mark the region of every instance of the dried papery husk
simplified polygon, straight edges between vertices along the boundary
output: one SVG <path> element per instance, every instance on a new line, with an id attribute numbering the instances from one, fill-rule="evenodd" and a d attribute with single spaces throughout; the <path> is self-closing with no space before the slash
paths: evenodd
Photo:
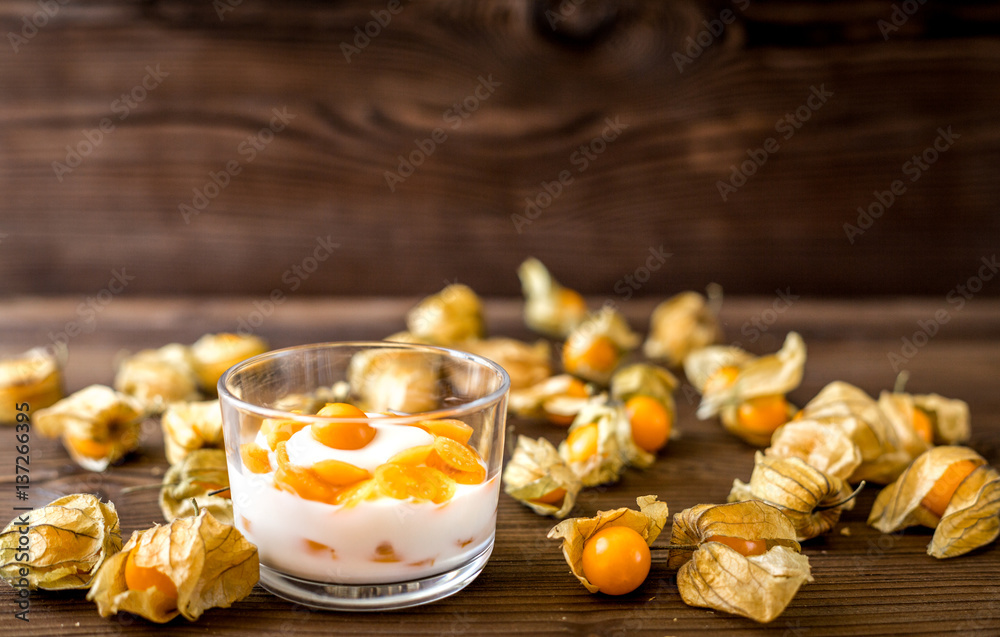
<path id="1" fill-rule="evenodd" d="M 703 504 L 692 507 L 674 515 L 668 565 L 671 569 L 677 569 L 691 559 L 692 555 L 710 536 L 722 536 L 748 540 L 765 541 L 768 549 L 778 546 L 786 547 L 798 552 L 801 548 L 796 538 L 796 532 L 790 520 L 778 508 L 756 500 L 723 504 Z"/>
<path id="2" fill-rule="evenodd" d="M 259 578 L 258 550 L 233 526 L 220 523 L 209 512 L 202 510 L 197 517 L 179 518 L 167 525 L 134 532 L 122 551 L 106 561 L 97 574 L 86 599 L 97 603 L 99 613 L 105 618 L 122 611 L 137 614 L 157 623 L 164 623 L 180 615 L 191 621 L 198 619 L 206 609 L 217 607 L 226 608 L 248 595 Z M 142 590 L 129 590 L 125 575 L 126 563 L 133 551 L 138 551 L 142 559 L 133 558 L 138 566 L 157 569 L 176 586 L 177 597 L 173 598 L 152 587 Z"/>
<path id="3" fill-rule="evenodd" d="M 851 496 L 851 488 L 844 480 L 821 471 L 798 458 L 782 458 L 768 457 L 758 451 L 755 455 L 755 465 L 748 484 L 735 479 L 728 501 L 760 500 L 777 508 L 791 521 L 796 533 L 796 540 L 800 542 L 816 537 L 830 530 L 840 518 L 842 512 L 853 508 L 855 500 Z"/>
<path id="4" fill-rule="evenodd" d="M 104 503 L 91 494 L 73 494 L 56 499 L 45 506 L 15 517 L 0 534 L 0 576 L 13 586 L 24 577 L 30 590 L 40 589 L 49 590 L 88 588 L 98 568 L 112 555 L 121 550 L 122 542 L 118 515 L 112 502 Z M 19 542 L 24 529 L 29 540 L 26 560 L 19 560 L 25 551 Z M 29 571 L 26 576 L 20 575 L 23 567 Z"/>
<path id="5" fill-rule="evenodd" d="M 650 321 L 650 332 L 643 346 L 644 354 L 651 359 L 664 360 L 671 366 L 681 366 L 691 352 L 705 348 L 722 339 L 722 332 L 717 315 L 722 296 L 722 287 L 712 283 L 707 289 L 708 298 L 696 292 L 688 291 L 676 295 L 657 305 L 652 314 Z"/>
<path id="6" fill-rule="evenodd" d="M 198 515 L 199 509 L 207 509 L 220 522 L 233 525 L 233 513 L 231 495 L 228 491 L 218 492 L 229 487 L 229 478 L 225 450 L 204 448 L 192 451 L 180 463 L 172 465 L 164 476 L 159 497 L 161 511 L 168 522 L 178 518 Z"/>
<path id="7" fill-rule="evenodd" d="M 780 350 L 773 354 L 760 357 L 743 358 L 740 363 L 726 363 L 724 357 L 719 357 L 713 369 L 700 360 L 695 371 L 701 385 L 695 384 L 702 392 L 702 400 L 697 411 L 698 418 L 707 419 L 719 413 L 724 406 L 735 406 L 752 398 L 774 395 L 783 395 L 796 388 L 801 382 L 806 356 L 805 343 L 797 332 L 789 332 Z M 705 382 L 723 365 L 734 366 L 739 370 L 732 383 L 727 386 L 706 390 Z M 737 348 L 727 348 L 730 358 L 741 359 L 736 353 Z"/>
<path id="8" fill-rule="evenodd" d="M 845 430 L 835 424 L 803 419 L 790 422 L 777 429 L 771 437 L 770 446 L 765 451 L 765 456 L 777 458 L 798 458 L 820 471 L 843 480 L 848 480 L 862 461 L 861 452 Z"/>
<path id="9" fill-rule="evenodd" d="M 709 608 L 745 617 L 761 623 L 768 623 L 780 616 L 804 583 L 813 581 L 808 557 L 783 546 L 775 546 L 762 555 L 746 557 L 728 546 L 717 542 L 709 542 L 694 552 L 692 559 L 681 566 L 677 574 L 677 586 L 683 600 L 688 605 Z"/>
<path id="10" fill-rule="evenodd" d="M 895 479 L 912 460 L 912 456 L 904 449 L 895 428 L 875 400 L 861 389 L 842 381 L 835 381 L 823 388 L 802 410 L 802 418 L 834 425 L 842 429 L 860 450 L 862 461 L 849 478 L 849 482 L 856 483 L 862 480 L 878 484 L 887 484 Z"/>
<path id="11" fill-rule="evenodd" d="M 622 508 L 610 511 L 599 511 L 594 518 L 572 518 L 561 522 L 550 530 L 547 537 L 551 539 L 562 539 L 562 548 L 563 554 L 573 574 L 589 592 L 596 593 L 599 589 L 583 575 L 583 551 L 587 540 L 605 528 L 615 526 L 627 527 L 635 531 L 650 545 L 656 540 L 666 523 L 668 516 L 668 507 L 666 503 L 658 501 L 656 495 L 646 495 L 636 499 L 639 511 L 627 508 Z"/>
<path id="12" fill-rule="evenodd" d="M 407 329 L 414 337 L 426 340 L 436 345 L 448 347 L 464 341 L 484 338 L 486 332 L 481 301 L 472 289 L 462 284 L 451 284 L 436 294 L 426 297 L 407 313 L 406 320 Z"/>
<path id="13" fill-rule="evenodd" d="M 939 445 L 953 445 L 969 441 L 971 434 L 970 410 L 967 403 L 963 400 L 946 398 L 937 394 L 929 394 L 923 395 L 913 394 L 912 398 L 914 406 L 924 412 L 930 419 L 933 430 L 933 443 Z"/>
<path id="14" fill-rule="evenodd" d="M 714 345 L 692 351 L 685 359 L 683 365 L 686 378 L 699 393 L 703 393 L 708 380 L 721 369 L 727 367 L 734 367 L 739 368 L 753 360 L 755 357 L 741 348 L 730 346 Z"/>
<path id="15" fill-rule="evenodd" d="M 169 406 L 162 416 L 161 423 L 164 436 L 165 452 L 168 460 L 172 465 L 181 462 L 189 453 L 202 448 L 222 448 L 224 444 L 220 404 L 218 400 L 174 403 Z"/>
<path id="16" fill-rule="evenodd" d="M 587 312 L 586 302 L 579 293 L 559 284 L 538 259 L 528 258 L 517 269 L 525 299 L 524 312 L 525 323 L 529 328 L 556 339 L 564 338 L 578 325 L 582 322 Z"/>
<path id="17" fill-rule="evenodd" d="M 228 368 L 251 357 L 264 353 L 270 348 L 264 339 L 251 334 L 245 335 L 230 333 L 219 333 L 217 334 L 206 334 L 199 338 L 190 348 L 192 363 L 203 392 L 210 396 L 216 395 L 218 380 Z"/>
<path id="18" fill-rule="evenodd" d="M 631 398 L 640 395 L 649 396 L 670 407 L 671 417 L 674 413 L 674 407 L 673 392 L 679 385 L 677 378 L 667 370 L 659 366 L 642 363 L 638 363 L 621 368 L 615 372 L 611 379 L 610 390 L 612 399 L 625 402 Z"/>
<path id="19" fill-rule="evenodd" d="M 551 347 L 547 341 L 539 340 L 532 344 L 510 338 L 496 337 L 487 339 L 467 342 L 454 346 L 458 349 L 484 357 L 500 365 L 509 374 L 511 390 L 523 389 L 534 385 L 550 377 L 552 372 L 551 357 Z"/>
<path id="20" fill-rule="evenodd" d="M 602 396 L 587 403 L 577 416 L 569 430 L 569 436 L 577 429 L 595 424 L 597 428 L 597 452 L 583 460 L 571 460 L 571 449 L 567 438 L 559 446 L 559 454 L 570 468 L 580 479 L 585 487 L 616 482 L 627 463 L 627 459 L 630 453 L 638 466 L 649 466 L 656 458 L 640 449 L 631 442 L 631 430 L 627 416 L 622 406 L 605 403 Z M 623 446 L 626 437 L 623 432 L 627 433 L 627 439 L 633 449 L 628 449 Z"/>
<path id="21" fill-rule="evenodd" d="M 591 397 L 593 388 L 568 374 L 561 374 L 546 379 L 530 387 L 510 391 L 509 408 L 515 414 L 526 417 L 544 417 L 567 426 L 576 416 Z"/>
<path id="22" fill-rule="evenodd" d="M 565 371 L 574 375 L 602 385 L 606 385 L 615 369 L 625 355 L 635 349 L 641 341 L 641 337 L 632 331 L 623 315 L 612 307 L 606 306 L 590 314 L 568 335 L 563 348 L 562 359 Z M 595 344 L 600 345 L 599 340 L 607 343 L 611 349 L 611 360 L 604 360 L 602 355 L 599 366 L 588 356 Z"/>
<path id="23" fill-rule="evenodd" d="M 879 396 L 878 403 L 880 409 L 893 430 L 900 449 L 910 456 L 911 461 L 930 448 L 932 444 L 921 437 L 914 426 L 914 416 L 915 405 L 911 395 L 903 393 L 895 393 L 883 391 Z"/>
<path id="24" fill-rule="evenodd" d="M 533 439 L 519 435 L 513 455 L 506 464 L 502 478 L 505 492 L 540 515 L 549 515 L 559 519 L 564 518 L 574 506 L 578 494 L 582 486 L 581 480 L 565 463 L 554 446 L 544 438 Z M 558 497 L 560 489 L 563 494 L 561 498 L 552 498 L 553 494 Z M 542 501 L 547 497 L 556 500 L 553 502 Z"/>
<path id="25" fill-rule="evenodd" d="M 870 525 L 884 533 L 890 533 L 907 527 L 920 525 L 936 529 L 928 548 L 928 554 L 938 558 L 955 557 L 992 542 L 1000 531 L 1000 474 L 977 453 L 969 448 L 956 446 L 940 446 L 932 448 L 917 458 L 896 481 L 884 488 L 877 496 L 868 520 Z M 978 465 L 958 486 L 940 518 L 921 503 L 950 466 L 958 461 L 970 461 Z"/>
<path id="26" fill-rule="evenodd" d="M 17 405 L 27 403 L 31 410 L 38 410 L 54 404 L 63 398 L 62 362 L 56 352 L 51 352 L 45 348 L 37 347 L 20 354 L 0 360 L 0 423 L 15 423 L 19 413 L 25 413 L 17 410 Z"/>
<path id="27" fill-rule="evenodd" d="M 116 390 L 135 397 L 149 413 L 161 413 L 170 402 L 197 400 L 200 396 L 198 389 L 198 378 L 195 372 L 189 348 L 176 343 L 164 346 L 158 349 L 147 349 L 125 358 L 119 364 L 113 385 Z"/>
<path id="28" fill-rule="evenodd" d="M 352 357 L 348 372 L 351 395 L 357 398 L 357 406 L 367 412 L 386 412 L 415 413 L 433 410 L 440 406 L 440 366 L 434 359 L 419 352 L 400 350 L 385 350 L 373 349 L 359 352 Z"/>
<path id="29" fill-rule="evenodd" d="M 77 464 L 90 471 L 100 471 L 138 447 L 141 422 L 144 416 L 144 409 L 134 398 L 103 385 L 92 385 L 77 392 L 46 409 L 40 410 L 34 415 L 33 422 L 41 431 L 61 435 L 65 448 Z"/>

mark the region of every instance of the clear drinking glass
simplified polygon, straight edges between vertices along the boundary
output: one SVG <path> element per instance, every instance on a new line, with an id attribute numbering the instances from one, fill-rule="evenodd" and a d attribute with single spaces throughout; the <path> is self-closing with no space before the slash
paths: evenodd
<path id="1" fill-rule="evenodd" d="M 382 342 L 307 345 L 268 352 L 235 365 L 220 378 L 219 388 L 236 527 L 259 548 L 262 585 L 276 595 L 313 607 L 348 610 L 383 610 L 427 603 L 455 593 L 473 581 L 487 563 L 494 543 L 509 377 L 499 365 L 473 354 L 429 346 Z M 374 432 L 374 437 L 358 449 L 330 448 L 314 435 L 322 426 Z M 365 410 L 365 419 L 323 418 L 315 413 L 328 402 L 348 402 Z M 365 469 L 370 477 L 345 479 L 337 463 L 315 464 L 331 458 Z"/>

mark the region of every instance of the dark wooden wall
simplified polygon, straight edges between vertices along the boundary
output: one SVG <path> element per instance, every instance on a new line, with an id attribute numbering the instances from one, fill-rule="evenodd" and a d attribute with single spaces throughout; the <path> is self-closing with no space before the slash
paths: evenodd
<path id="1" fill-rule="evenodd" d="M 977 274 L 981 259 L 1000 252 L 1000 2 L 737 0 L 733 2 L 589 0 L 559 2 L 402 0 L 401 9 L 348 63 L 342 50 L 390 0 L 368 2 L 231 0 L 207 2 L 48 1 L 59 10 L 32 37 L 24 22 L 42 9 L 32 0 L 0 2 L 0 219 L 0 294 L 93 294 L 124 268 L 128 294 L 420 294 L 459 279 L 485 294 L 517 294 L 516 265 L 529 254 L 543 258 L 563 281 L 589 293 L 625 297 L 625 277 L 645 265 L 651 248 L 672 253 L 636 293 L 663 294 L 718 281 L 731 293 L 772 293 L 777 287 L 817 295 L 944 294 Z M 716 183 L 772 137 L 779 147 L 726 202 Z M 897 179 L 906 191 L 852 243 L 843 228 Z M 384 175 L 440 128 L 434 153 L 392 191 Z M 240 169 L 198 215 L 185 219 L 179 208 L 229 164 Z M 573 180 L 519 233 L 511 219 L 563 172 Z M 913 183 L 903 164 L 935 142 L 941 128 L 959 135 Z M 603 134 L 608 118 L 628 126 L 583 171 L 574 151 Z M 807 103 L 813 86 L 833 93 L 799 128 L 776 130 L 777 121 Z M 271 123 L 275 108 L 295 117 L 253 156 L 242 143 Z M 58 179 L 52 162 L 67 162 L 66 145 L 87 150 L 85 131 L 95 140 L 103 119 L 108 130 L 81 163 Z M 736 19 L 699 54 L 687 44 L 727 10 Z M 455 119 L 448 110 L 474 93 L 482 78 L 495 82 L 467 118 Z M 325 237 L 337 245 L 308 277 L 297 274 Z M 898 30 L 883 34 L 879 21 L 891 24 L 894 5 L 917 9 Z M 679 71 L 675 54 L 696 53 Z M 128 105 L 118 100 L 128 93 L 145 98 Z M 985 284 L 983 294 L 1000 293 L 1000 284 Z"/>

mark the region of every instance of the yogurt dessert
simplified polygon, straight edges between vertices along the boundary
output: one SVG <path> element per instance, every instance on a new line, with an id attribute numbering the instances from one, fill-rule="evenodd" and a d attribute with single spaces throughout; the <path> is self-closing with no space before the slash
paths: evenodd
<path id="1" fill-rule="evenodd" d="M 347 403 L 332 403 L 319 410 L 316 421 L 265 419 L 253 441 L 239 445 L 242 472 L 230 464 L 230 479 L 234 495 L 234 515 L 237 528 L 259 548 L 262 564 L 303 579 L 342 584 L 378 584 L 416 580 L 452 570 L 493 546 L 499 488 L 498 477 L 489 478 L 485 461 L 468 443 L 474 429 L 460 420 L 446 419 L 400 422 L 389 416 L 370 415 Z"/>

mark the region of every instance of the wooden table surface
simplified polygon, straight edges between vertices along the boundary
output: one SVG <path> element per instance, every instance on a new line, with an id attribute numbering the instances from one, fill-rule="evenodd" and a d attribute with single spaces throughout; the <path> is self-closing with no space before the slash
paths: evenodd
<path id="1" fill-rule="evenodd" d="M 0 586 L 0 634 L 52 635 L 168 634 L 172 635 L 475 634 L 629 635 L 758 634 L 793 636 L 893 634 L 1000 634 L 1000 547 L 995 544 L 956 559 L 938 561 L 924 554 L 931 532 L 921 529 L 883 536 L 864 524 L 877 489 L 869 486 L 831 534 L 804 543 L 816 582 L 804 586 L 782 616 L 766 627 L 752 621 L 685 605 L 679 597 L 673 572 L 655 561 L 648 580 L 634 593 L 618 598 L 589 595 L 570 574 L 556 542 L 544 539 L 553 522 L 501 495 L 495 553 L 478 580 L 448 600 L 409 610 L 369 614 L 318 612 L 278 599 L 259 587 L 231 609 L 212 609 L 194 624 L 180 618 L 163 627 L 129 616 L 103 620 L 81 592 L 32 593 L 29 625 L 15 621 L 16 597 L 12 588 Z M 972 408 L 973 446 L 994 465 L 1000 465 L 1000 392 L 996 388 L 1000 357 L 1000 300 L 974 299 L 960 309 L 942 298 L 848 301 L 800 299 L 780 314 L 772 311 L 774 298 L 726 299 L 722 312 L 728 339 L 756 352 L 773 351 L 790 328 L 801 332 L 809 348 L 804 382 L 790 397 L 801 405 L 829 381 L 843 379 L 874 393 L 892 386 L 896 375 L 887 357 L 943 307 L 950 320 L 904 365 L 911 373 L 908 390 L 964 398 Z M 115 299 L 88 323 L 77 312 L 80 298 L 6 299 L 0 305 L 0 355 L 47 343 L 74 322 L 85 331 L 69 340 L 68 390 L 111 381 L 114 357 L 122 350 L 157 346 L 173 341 L 192 342 L 204 332 L 232 330 L 260 306 L 260 299 Z M 749 479 L 754 449 L 727 434 L 717 423 L 695 420 L 694 402 L 680 392 L 677 428 L 680 432 L 649 471 L 628 470 L 617 485 L 584 491 L 572 515 L 587 516 L 599 510 L 633 505 L 635 497 L 655 492 L 675 513 L 701 502 L 723 502 L 734 478 Z M 124 535 L 162 521 L 153 491 L 122 493 L 124 487 L 158 482 L 167 466 L 158 427 L 144 429 L 142 450 L 103 474 L 78 470 L 57 442 L 31 437 L 31 506 L 41 506 L 61 494 L 86 491 L 111 499 L 119 509 Z M 380 337 L 402 327 L 404 313 L 414 299 L 289 299 L 265 315 L 258 331 L 276 347 L 317 341 Z M 519 300 L 489 300 L 486 316 L 492 333 L 530 337 L 520 320 Z M 13 517 L 13 430 L 8 428 L 7 441 L 0 445 L 0 510 Z M 508 456 L 518 433 L 559 440 L 563 430 L 510 418 L 507 433 Z M 636 328 L 645 330 L 653 299 L 621 303 Z M 751 344 L 753 319 L 767 329 Z"/>

